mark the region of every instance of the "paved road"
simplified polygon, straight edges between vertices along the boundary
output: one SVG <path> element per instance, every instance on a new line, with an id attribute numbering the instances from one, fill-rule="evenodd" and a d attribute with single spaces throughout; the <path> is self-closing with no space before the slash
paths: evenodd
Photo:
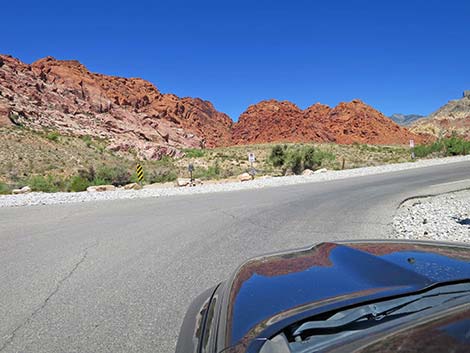
<path id="1" fill-rule="evenodd" d="M 457 187 L 456 181 L 470 177 L 470 162 L 356 178 L 259 190 L 161 198 L 4 209 L 0 209 L 0 352 L 151 352 L 168 353 L 173 352 L 180 324 L 190 299 L 206 288 L 225 278 L 241 261 L 261 253 L 309 245 L 316 242 L 355 238 L 384 237 L 389 234 L 391 217 L 399 202 L 409 196 Z"/>

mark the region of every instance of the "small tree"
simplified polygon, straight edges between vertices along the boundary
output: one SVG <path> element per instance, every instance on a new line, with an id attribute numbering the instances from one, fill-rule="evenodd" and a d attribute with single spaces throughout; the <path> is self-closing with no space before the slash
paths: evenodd
<path id="1" fill-rule="evenodd" d="M 276 145 L 271 149 L 270 159 L 274 167 L 281 167 L 284 165 L 285 159 L 285 147 L 284 147 L 280 145 Z"/>

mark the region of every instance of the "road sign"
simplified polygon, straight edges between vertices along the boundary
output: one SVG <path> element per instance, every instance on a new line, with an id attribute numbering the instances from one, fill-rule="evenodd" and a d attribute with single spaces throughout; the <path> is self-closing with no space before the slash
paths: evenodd
<path id="1" fill-rule="evenodd" d="M 190 174 L 190 182 L 192 185 L 193 178 L 193 174 L 192 174 L 194 170 L 194 167 L 192 163 L 191 162 L 188 166 L 188 170 Z"/>
<path id="2" fill-rule="evenodd" d="M 256 162 L 255 161 L 255 154 L 251 152 L 249 153 L 248 154 L 248 159 L 250 163 Z"/>
<path id="3" fill-rule="evenodd" d="M 409 142 L 410 148 L 414 148 L 414 140 L 410 139 L 412 140 L 409 140 Z"/>
<path id="4" fill-rule="evenodd" d="M 143 180 L 144 176 L 143 168 L 142 168 L 141 164 L 138 164 L 136 168 L 136 171 L 137 177 L 140 183 Z"/>

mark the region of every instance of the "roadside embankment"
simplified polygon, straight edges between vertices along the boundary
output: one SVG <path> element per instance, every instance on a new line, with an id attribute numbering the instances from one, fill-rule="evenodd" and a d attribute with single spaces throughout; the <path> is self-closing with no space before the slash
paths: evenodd
<path id="1" fill-rule="evenodd" d="M 465 190 L 434 196 L 412 199 L 405 202 L 401 205 L 396 214 L 393 221 L 393 228 L 394 232 L 393 237 L 404 239 L 433 240 L 442 241 L 465 242 L 470 242 L 470 190 Z"/>
<path id="2" fill-rule="evenodd" d="M 407 170 L 416 168 L 427 167 L 459 162 L 470 161 L 470 155 L 464 156 L 450 157 L 437 159 L 421 160 L 415 162 L 394 164 L 345 170 L 331 171 L 310 175 L 299 175 L 279 177 L 262 177 L 251 181 L 239 182 L 231 182 L 204 184 L 193 187 L 170 187 L 166 184 L 155 184 L 151 187 L 147 187 L 141 190 L 129 190 L 117 189 L 113 191 L 95 192 L 75 192 L 41 193 L 35 192 L 17 195 L 6 195 L 0 196 L 0 207 L 8 207 L 37 205 L 60 204 L 64 203 L 109 200 L 142 198 L 217 192 L 235 191 L 261 188 L 291 185 L 335 180 L 377 174 Z"/>

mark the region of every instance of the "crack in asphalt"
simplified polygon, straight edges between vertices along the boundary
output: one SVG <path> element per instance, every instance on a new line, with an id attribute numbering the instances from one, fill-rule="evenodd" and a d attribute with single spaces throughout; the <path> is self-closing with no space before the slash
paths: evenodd
<path id="1" fill-rule="evenodd" d="M 229 217 L 230 217 L 235 220 L 238 221 L 242 220 L 250 224 L 263 229 L 272 231 L 275 229 L 271 227 L 266 225 L 261 222 L 256 222 L 251 219 L 252 218 L 246 217 L 242 218 L 242 217 L 232 214 L 230 212 L 219 209 L 215 209 L 214 211 L 218 212 Z"/>
<path id="2" fill-rule="evenodd" d="M 78 268 L 86 259 L 88 255 L 88 251 L 92 248 L 96 247 L 99 242 L 87 247 L 83 250 L 82 255 L 79 261 L 75 263 L 73 267 L 63 278 L 59 280 L 56 286 L 52 292 L 47 296 L 40 306 L 35 309 L 27 318 L 12 331 L 7 339 L 4 343 L 0 348 L 0 352 L 4 351 L 14 340 L 18 331 L 20 330 L 31 322 L 33 318 L 45 308 L 52 297 L 60 290 L 62 286 L 74 273 Z"/>

